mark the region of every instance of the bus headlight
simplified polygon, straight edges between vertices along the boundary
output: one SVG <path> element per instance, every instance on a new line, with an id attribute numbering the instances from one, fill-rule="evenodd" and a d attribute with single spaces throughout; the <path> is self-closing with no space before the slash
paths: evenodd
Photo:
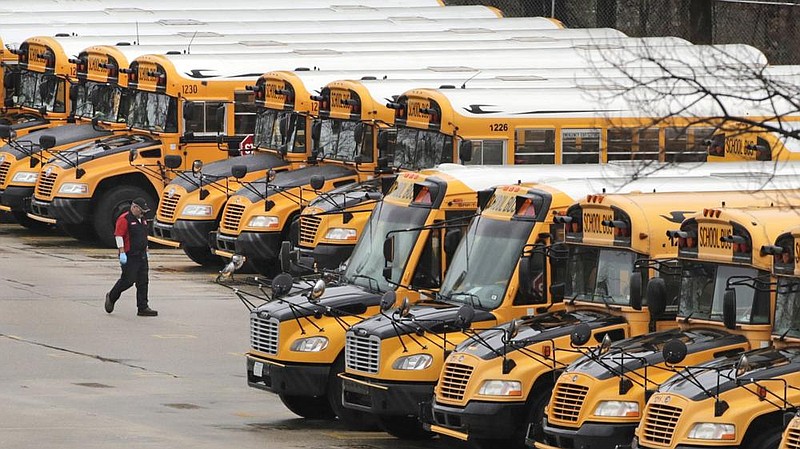
<path id="1" fill-rule="evenodd" d="M 318 336 L 314 337 L 302 338 L 298 339 L 293 342 L 290 348 L 292 351 L 301 352 L 318 352 L 322 351 L 327 348 L 329 340 L 325 337 Z"/>
<path id="2" fill-rule="evenodd" d="M 84 194 L 88 193 L 88 184 L 82 183 L 64 183 L 59 189 L 58 193 L 65 194 Z"/>
<path id="3" fill-rule="evenodd" d="M 357 233 L 355 229 L 343 228 L 331 228 L 326 232 L 325 238 L 331 240 L 356 240 L 357 236 Z"/>
<path id="4" fill-rule="evenodd" d="M 735 440 L 735 426 L 732 424 L 708 423 L 701 423 L 703 422 L 694 424 L 687 437 L 693 439 L 714 440 Z"/>
<path id="5" fill-rule="evenodd" d="M 433 358 L 430 354 L 417 354 L 415 355 L 407 356 L 398 358 L 392 365 L 393 369 L 400 370 L 422 370 L 431 366 Z"/>
<path id="6" fill-rule="evenodd" d="M 630 401 L 615 401 L 601 401 L 596 408 L 594 414 L 596 416 L 621 417 L 636 417 L 640 416 L 639 403 Z"/>
<path id="7" fill-rule="evenodd" d="M 11 182 L 21 183 L 28 184 L 34 184 L 38 177 L 38 172 L 17 172 L 13 177 Z"/>
<path id="8" fill-rule="evenodd" d="M 272 216 L 253 216 L 250 220 L 247 227 L 256 228 L 278 228 L 279 221 L 278 217 Z"/>
<path id="9" fill-rule="evenodd" d="M 181 215 L 194 216 L 212 216 L 212 205 L 190 204 L 183 208 Z"/>
<path id="10" fill-rule="evenodd" d="M 498 396 L 522 396 L 521 381 L 491 380 L 485 380 L 481 386 L 479 394 L 483 395 Z"/>

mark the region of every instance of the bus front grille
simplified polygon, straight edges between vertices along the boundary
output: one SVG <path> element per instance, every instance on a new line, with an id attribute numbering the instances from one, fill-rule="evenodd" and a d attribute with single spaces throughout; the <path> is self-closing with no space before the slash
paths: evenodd
<path id="1" fill-rule="evenodd" d="M 238 231 L 241 219 L 245 209 L 245 205 L 235 204 L 228 204 L 226 207 L 221 226 L 224 229 L 230 231 Z"/>
<path id="2" fill-rule="evenodd" d="M 553 399 L 552 411 L 554 419 L 570 422 L 576 422 L 579 417 L 581 407 L 588 392 L 588 387 L 567 383 L 559 383 L 556 388 Z"/>
<path id="3" fill-rule="evenodd" d="M 175 210 L 180 199 L 182 195 L 176 194 L 169 195 L 169 192 L 165 192 L 162 196 L 159 207 L 158 214 L 159 218 L 170 223 L 173 219 L 175 214 Z"/>
<path id="4" fill-rule="evenodd" d="M 783 443 L 780 447 L 780 449 L 800 449 L 800 428 L 793 428 L 789 429 L 787 433 Z"/>
<path id="5" fill-rule="evenodd" d="M 461 401 L 464 397 L 466 388 L 474 368 L 472 366 L 456 363 L 446 363 L 444 373 L 440 382 L 439 390 L 439 394 L 442 398 L 447 399 Z"/>
<path id="6" fill-rule="evenodd" d="M 313 245 L 315 241 L 316 235 L 322 219 L 321 217 L 314 215 L 301 215 L 300 220 L 300 226 L 299 243 L 304 244 Z"/>
<path id="7" fill-rule="evenodd" d="M 354 370 L 373 374 L 378 372 L 380 360 L 380 341 L 377 336 L 361 337 L 349 332 L 346 338 L 345 354 L 346 368 Z"/>
<path id="8" fill-rule="evenodd" d="M 0 165 L 0 185 L 6 184 L 5 183 L 6 179 L 11 163 L 8 161 L 6 161 L 1 164 Z"/>
<path id="9" fill-rule="evenodd" d="M 256 313 L 252 313 L 250 322 L 251 326 L 250 336 L 252 349 L 269 354 L 276 355 L 278 350 L 279 334 L 279 321 L 275 318 L 264 319 L 259 317 Z"/>
<path id="10" fill-rule="evenodd" d="M 681 408 L 663 404 L 648 404 L 647 413 L 643 421 L 644 428 L 643 435 L 643 440 L 660 445 L 670 445 L 674 431 L 681 413 Z"/>
<path id="11" fill-rule="evenodd" d="M 39 179 L 36 185 L 36 196 L 45 199 L 50 199 L 52 192 L 57 176 L 58 175 L 54 173 L 47 175 L 42 174 Z"/>

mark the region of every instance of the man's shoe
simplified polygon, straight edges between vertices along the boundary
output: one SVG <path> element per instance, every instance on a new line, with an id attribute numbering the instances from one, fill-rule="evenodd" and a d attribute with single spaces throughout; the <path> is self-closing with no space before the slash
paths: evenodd
<path id="1" fill-rule="evenodd" d="M 110 296 L 110 292 L 105 295 L 105 302 L 104 306 L 105 310 L 109 314 L 113 312 L 114 308 L 115 302 L 111 300 Z"/>
<path id="2" fill-rule="evenodd" d="M 138 316 L 157 316 L 158 312 L 148 307 L 143 309 L 139 309 L 137 313 Z"/>

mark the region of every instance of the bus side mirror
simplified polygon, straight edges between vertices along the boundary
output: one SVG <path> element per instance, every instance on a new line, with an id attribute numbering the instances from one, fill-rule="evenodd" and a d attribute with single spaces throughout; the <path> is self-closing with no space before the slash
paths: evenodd
<path id="1" fill-rule="evenodd" d="M 11 72 L 4 77 L 3 82 L 3 83 L 5 90 L 13 90 L 15 86 L 15 81 Z"/>
<path id="2" fill-rule="evenodd" d="M 293 280 L 292 276 L 287 273 L 283 273 L 276 275 L 272 282 L 271 287 L 273 294 L 278 298 L 285 296 L 290 292 L 293 285 Z"/>
<path id="3" fill-rule="evenodd" d="M 461 141 L 459 145 L 459 158 L 462 163 L 470 162 L 472 159 L 472 141 Z"/>
<path id="4" fill-rule="evenodd" d="M 446 230 L 444 240 L 444 251 L 448 258 L 451 259 L 458 246 L 462 238 L 462 230 L 459 228 L 451 228 Z"/>
<path id="5" fill-rule="evenodd" d="M 137 150 L 132 148 L 129 152 L 129 162 L 132 163 L 135 161 L 138 156 L 138 154 Z"/>
<path id="6" fill-rule="evenodd" d="M 649 280 L 646 290 L 646 294 L 648 302 L 648 307 L 651 319 L 653 319 L 663 315 L 666 309 L 666 285 L 663 278 L 654 278 Z"/>
<path id="7" fill-rule="evenodd" d="M 0 125 L 0 138 L 5 139 L 10 139 L 11 135 L 11 131 L 12 129 L 10 125 Z"/>
<path id="8" fill-rule="evenodd" d="M 722 313 L 724 326 L 728 329 L 736 329 L 736 293 L 734 289 L 726 289 L 723 296 L 723 308 Z"/>
<path id="9" fill-rule="evenodd" d="M 382 296 L 380 302 L 380 307 L 381 311 L 386 311 L 390 309 L 395 306 L 396 300 L 396 292 L 393 290 L 387 290 Z"/>
<path id="10" fill-rule="evenodd" d="M 74 84 L 69 86 L 69 98 L 72 99 L 77 99 L 79 95 L 79 86 L 76 84 Z M 4 81 L 5 88 L 8 89 L 13 88 L 13 79 L 10 87 L 8 81 L 11 79 L 7 76 Z"/>
<path id="11" fill-rule="evenodd" d="M 185 102 L 183 105 L 183 117 L 185 121 L 192 121 L 194 118 L 194 103 L 192 102 Z"/>
<path id="12" fill-rule="evenodd" d="M 389 133 L 385 131 L 380 131 L 378 135 L 377 142 L 377 147 L 380 154 L 384 154 L 388 151 L 389 143 Z"/>
<path id="13" fill-rule="evenodd" d="M 243 165 L 235 165 L 231 167 L 231 174 L 234 178 L 239 179 L 240 179 L 244 178 L 247 174 L 248 170 L 247 166 Z"/>
<path id="14" fill-rule="evenodd" d="M 325 183 L 325 179 L 323 176 L 319 175 L 315 175 L 310 178 L 310 184 L 311 188 L 318 191 L 322 189 L 323 188 Z"/>
<path id="15" fill-rule="evenodd" d="M 226 112 L 225 105 L 220 105 L 220 106 L 216 108 L 215 115 L 215 117 L 216 123 L 220 125 L 220 129 L 224 130 L 224 126 L 226 121 Z"/>
<path id="16" fill-rule="evenodd" d="M 484 189 L 486 190 L 481 190 L 477 192 L 478 209 L 484 210 L 492 196 L 494 192 L 494 189 Z"/>
<path id="17" fill-rule="evenodd" d="M 642 310 L 643 298 L 644 270 L 639 269 L 635 269 L 632 274 L 633 274 L 630 281 L 630 304 L 633 309 L 638 311 Z"/>
<path id="18" fill-rule="evenodd" d="M 179 155 L 166 155 L 164 158 L 164 164 L 167 168 L 171 169 L 175 169 L 179 168 L 182 164 L 182 157 Z"/>
<path id="19" fill-rule="evenodd" d="M 677 339 L 673 339 L 664 344 L 662 351 L 662 356 L 666 363 L 670 365 L 675 365 L 682 362 L 685 358 L 687 354 L 687 345 L 682 341 Z"/>
<path id="20" fill-rule="evenodd" d="M 570 339 L 571 345 L 576 347 L 585 345 L 590 339 L 592 334 L 591 329 L 589 325 L 585 323 L 581 323 L 576 325 L 574 329 L 570 335 Z"/>
<path id="21" fill-rule="evenodd" d="M 322 123 L 318 121 L 316 121 L 312 124 L 311 131 L 311 135 L 312 139 L 315 143 L 319 141 L 321 135 L 321 131 Z"/>
<path id="22" fill-rule="evenodd" d="M 470 328 L 475 316 L 475 311 L 473 307 L 468 304 L 464 304 L 458 309 L 455 325 L 459 328 L 463 330 Z"/>
<path id="23" fill-rule="evenodd" d="M 542 274 L 544 269 L 544 254 L 535 251 L 531 254 L 520 258 L 519 265 L 519 290 L 525 297 L 530 298 L 536 296 L 536 289 L 534 284 L 536 279 L 534 276 L 538 274 Z"/>
<path id="24" fill-rule="evenodd" d="M 39 145 L 43 150 L 47 150 L 56 146 L 56 140 L 55 136 L 46 134 L 47 135 L 41 135 L 39 139 Z"/>
<path id="25" fill-rule="evenodd" d="M 392 268 L 391 264 L 392 264 L 394 257 L 394 240 L 396 236 L 392 235 L 386 237 L 384 241 L 383 248 L 384 265 L 383 272 L 383 277 L 387 280 L 391 278 Z"/>
<path id="26" fill-rule="evenodd" d="M 198 159 L 193 161 L 192 166 L 191 168 L 192 172 L 196 174 L 201 172 L 203 167 L 203 161 Z"/>
<path id="27" fill-rule="evenodd" d="M 565 294 L 566 285 L 562 282 L 556 283 L 551 285 L 549 289 L 552 303 L 563 301 Z"/>

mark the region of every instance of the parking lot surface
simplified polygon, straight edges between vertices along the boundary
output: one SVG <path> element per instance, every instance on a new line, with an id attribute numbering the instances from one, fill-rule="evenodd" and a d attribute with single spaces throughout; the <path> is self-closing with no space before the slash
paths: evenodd
<path id="1" fill-rule="evenodd" d="M 216 272 L 196 266 L 177 249 L 155 249 L 151 251 L 150 304 L 160 315 L 154 318 L 136 316 L 134 287 L 123 295 L 111 316 L 103 311 L 103 298 L 120 274 L 115 251 L 92 246 L 55 233 L 34 234 L 15 224 L 0 223 L 0 408 L 0 445 L 3 449 L 52 447 L 89 449 L 118 447 L 133 448 L 368 448 L 467 447 L 453 441 L 401 442 L 382 432 L 352 432 L 332 421 L 304 421 L 284 408 L 276 396 L 246 387 L 244 355 L 249 343 L 248 312 L 229 290 L 214 283 Z"/>

